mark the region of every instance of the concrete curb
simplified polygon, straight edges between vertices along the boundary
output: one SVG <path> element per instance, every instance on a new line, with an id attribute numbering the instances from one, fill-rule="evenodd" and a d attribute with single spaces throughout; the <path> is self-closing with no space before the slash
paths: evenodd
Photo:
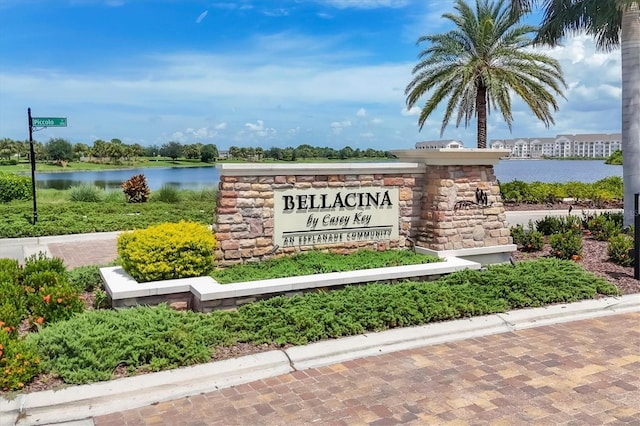
<path id="1" fill-rule="evenodd" d="M 159 402 L 195 395 L 287 373 L 293 370 L 285 353 L 281 351 L 271 351 L 243 357 L 189 367 L 86 385 L 74 386 L 55 391 L 46 391 L 19 395 L 16 399 L 9 401 L 0 398 L 0 425 L 46 425 L 85 419 L 113 412 L 135 408 Z"/>
<path id="2" fill-rule="evenodd" d="M 640 293 L 530 309 L 512 311 L 505 313 L 430 324 L 423 326 L 390 330 L 315 343 L 282 351 L 274 351 L 190 367 L 87 385 L 71 387 L 56 391 L 47 391 L 21 395 L 10 401 L 0 398 L 0 426 L 19 425 L 46 425 L 87 419 L 82 425 L 92 424 L 91 417 L 212 391 L 309 368 L 313 368 L 363 357 L 471 338 L 578 320 L 625 313 L 640 312 Z"/>

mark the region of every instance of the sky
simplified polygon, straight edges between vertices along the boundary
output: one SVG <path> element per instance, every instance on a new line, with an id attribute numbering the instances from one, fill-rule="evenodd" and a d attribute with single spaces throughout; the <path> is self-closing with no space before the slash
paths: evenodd
<path id="1" fill-rule="evenodd" d="M 218 2 L 201 0 L 0 0 L 0 138 L 28 139 L 27 108 L 31 107 L 33 117 L 67 117 L 69 127 L 50 127 L 34 133 L 34 139 L 42 142 L 59 137 L 91 145 L 97 139 L 119 138 L 127 144 L 160 145 L 168 142 L 216 144 L 220 150 L 235 147 L 294 147 L 303 144 L 341 148 L 408 149 L 423 140 L 458 139 L 471 149 L 476 146 L 476 120 L 466 128 L 449 125 L 441 137 L 442 108 L 434 112 L 420 132 L 418 122 L 419 106 L 407 111 L 405 91 L 422 45 L 415 45 L 419 36 L 449 31 L 450 27 L 441 14 L 454 11 L 451 0 L 291 0 Z M 620 51 L 598 52 L 589 36 L 573 35 L 559 47 L 538 49 L 560 61 L 568 86 L 553 125 L 546 129 L 517 97 L 512 99 L 514 120 L 511 133 L 497 110 L 488 117 L 488 139 L 553 136 L 560 134 L 621 132 L 621 90 Z"/>

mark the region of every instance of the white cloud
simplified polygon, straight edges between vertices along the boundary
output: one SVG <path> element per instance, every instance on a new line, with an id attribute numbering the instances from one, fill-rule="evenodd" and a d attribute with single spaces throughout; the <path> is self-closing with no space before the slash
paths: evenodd
<path id="1" fill-rule="evenodd" d="M 370 122 L 373 124 L 380 124 L 384 121 L 382 119 L 378 118 L 373 118 Z"/>
<path id="2" fill-rule="evenodd" d="M 410 109 L 405 108 L 407 107 L 402 108 L 401 113 L 401 115 L 406 116 L 418 116 L 422 110 L 418 107 L 415 106 Z"/>
<path id="3" fill-rule="evenodd" d="M 222 122 L 218 124 L 213 127 L 217 130 L 222 130 L 226 129 L 227 125 L 227 123 L 226 122 Z"/>
<path id="4" fill-rule="evenodd" d="M 256 136 L 261 137 L 273 136 L 276 134 L 276 130 L 272 128 L 268 128 L 264 127 L 264 120 L 257 120 L 255 124 L 253 123 L 245 123 L 245 127 L 249 130 L 250 133 Z"/>
<path id="5" fill-rule="evenodd" d="M 205 10 L 200 14 L 196 20 L 197 25 L 198 24 L 202 22 L 206 17 L 208 14 L 208 10 Z"/>
<path id="6" fill-rule="evenodd" d="M 264 9 L 263 14 L 270 17 L 282 17 L 290 15 L 288 10 L 283 8 L 278 8 L 280 9 L 275 9 L 265 10 Z"/>
<path id="7" fill-rule="evenodd" d="M 352 124 L 350 120 L 344 120 L 339 122 L 337 121 L 331 122 L 330 127 L 334 135 L 340 135 L 344 129 L 350 127 Z"/>
<path id="8" fill-rule="evenodd" d="M 359 117 L 365 117 L 366 115 L 366 110 L 363 108 L 361 108 L 357 111 L 356 116 Z"/>

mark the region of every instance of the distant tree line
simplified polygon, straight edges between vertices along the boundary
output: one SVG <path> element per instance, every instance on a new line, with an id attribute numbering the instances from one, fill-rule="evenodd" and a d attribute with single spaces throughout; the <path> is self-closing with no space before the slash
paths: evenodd
<path id="1" fill-rule="evenodd" d="M 99 139 L 94 141 L 92 145 L 81 143 L 73 143 L 61 138 L 52 138 L 46 143 L 34 142 L 35 157 L 39 161 L 48 161 L 61 164 L 72 161 L 81 161 L 111 164 L 119 164 L 124 161 L 135 162 L 141 157 L 168 157 L 175 161 L 179 158 L 183 158 L 205 162 L 213 162 L 222 157 L 236 160 L 259 161 L 266 159 L 285 161 L 294 161 L 313 158 L 330 159 L 391 158 L 391 154 L 387 151 L 368 149 L 354 149 L 348 146 L 341 149 L 326 147 L 315 147 L 307 144 L 285 148 L 273 147 L 266 150 L 260 147 L 243 147 L 231 146 L 223 157 L 215 144 L 182 144 L 173 140 L 160 146 L 154 145 L 144 147 L 139 144 L 127 144 L 116 138 L 106 141 Z M 29 141 L 22 141 L 3 138 L 0 142 L 0 159 L 3 163 L 29 160 Z"/>
<path id="2" fill-rule="evenodd" d="M 329 147 L 316 147 L 306 144 L 302 144 L 295 148 L 291 147 L 282 148 L 274 147 L 265 150 L 259 147 L 242 147 L 230 146 L 227 156 L 231 159 L 254 160 L 270 159 L 284 161 L 294 161 L 304 159 L 322 158 L 323 159 L 344 159 L 371 158 L 389 158 L 393 157 L 389 152 L 370 148 L 363 150 L 358 148 L 354 149 L 349 146 L 340 149 L 336 149 Z"/>

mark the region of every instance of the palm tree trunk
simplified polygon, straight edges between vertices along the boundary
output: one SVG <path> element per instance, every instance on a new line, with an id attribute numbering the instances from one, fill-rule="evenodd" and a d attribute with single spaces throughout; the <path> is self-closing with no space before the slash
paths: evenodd
<path id="1" fill-rule="evenodd" d="M 487 136 L 487 106 L 486 87 L 482 84 L 480 84 L 477 89 L 476 101 L 477 121 L 477 148 L 486 148 Z"/>
<path id="2" fill-rule="evenodd" d="M 640 12 L 638 3 L 632 3 L 622 14 L 621 39 L 622 83 L 622 141 L 623 163 L 624 209 L 624 226 L 633 225 L 634 210 L 634 194 L 640 193 Z"/>

